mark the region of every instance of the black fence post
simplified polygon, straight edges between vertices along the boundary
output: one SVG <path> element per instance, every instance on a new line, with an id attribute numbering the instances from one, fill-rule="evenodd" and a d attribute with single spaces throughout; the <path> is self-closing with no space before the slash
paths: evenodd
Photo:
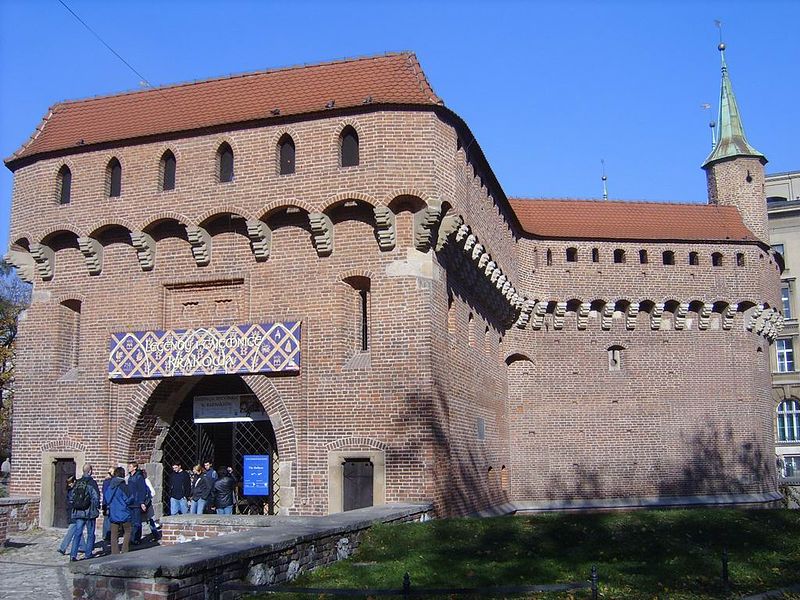
<path id="1" fill-rule="evenodd" d="M 590 580 L 591 584 L 591 596 L 592 600 L 598 600 L 598 583 L 599 579 L 596 565 L 592 565 L 591 570 Z"/>
<path id="2" fill-rule="evenodd" d="M 410 576 L 408 572 L 405 572 L 403 579 L 403 585 L 402 587 L 404 600 L 407 600 L 410 596 L 410 591 L 411 587 Z"/>
<path id="3" fill-rule="evenodd" d="M 729 561 L 728 550 L 725 545 L 722 552 L 722 580 L 724 591 L 728 592 L 730 588 L 729 569 Z"/>

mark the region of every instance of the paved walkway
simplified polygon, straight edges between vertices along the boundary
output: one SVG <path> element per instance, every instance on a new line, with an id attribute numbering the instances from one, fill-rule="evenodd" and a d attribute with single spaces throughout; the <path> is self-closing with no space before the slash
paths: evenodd
<path id="1" fill-rule="evenodd" d="M 0 552 L 0 600 L 72 600 L 72 574 L 69 570 L 69 557 L 60 555 L 56 550 L 65 532 L 63 529 L 39 529 L 19 534 L 10 537 L 5 547 Z M 94 552 L 100 552 L 99 540 Z M 138 548 L 150 547 L 154 544 L 146 544 Z M 149 530 L 145 524 L 145 534 Z"/>

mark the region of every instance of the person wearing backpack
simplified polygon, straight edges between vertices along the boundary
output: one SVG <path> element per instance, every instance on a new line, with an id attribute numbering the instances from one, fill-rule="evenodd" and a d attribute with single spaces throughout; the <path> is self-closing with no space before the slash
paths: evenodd
<path id="1" fill-rule="evenodd" d="M 65 494 L 66 492 L 66 511 L 68 522 L 68 528 L 57 550 L 61 555 L 66 555 L 70 548 L 73 540 L 75 527 L 75 521 L 72 516 L 73 502 L 72 504 L 73 489 L 76 481 L 74 475 L 67 478 Z M 85 538 L 83 538 L 80 543 L 85 544 Z"/>
<path id="2" fill-rule="evenodd" d="M 140 509 L 131 495 L 128 486 L 125 481 L 125 470 L 121 466 L 114 469 L 112 480 L 104 493 L 104 504 L 108 508 L 111 537 L 111 554 L 120 554 L 119 537 L 121 529 L 123 536 L 123 543 L 121 552 L 126 554 L 129 550 L 132 526 L 132 511 Z"/>
<path id="3" fill-rule="evenodd" d="M 83 469 L 83 476 L 75 482 L 72 492 L 72 517 L 75 521 L 75 527 L 70 555 L 70 561 L 76 561 L 79 550 L 84 553 L 84 559 L 91 559 L 95 541 L 95 522 L 99 515 L 100 497 L 98 486 L 92 476 L 92 468 L 91 464 L 84 464 Z M 86 531 L 86 542 L 84 548 L 80 548 L 80 543 L 84 530 Z"/>

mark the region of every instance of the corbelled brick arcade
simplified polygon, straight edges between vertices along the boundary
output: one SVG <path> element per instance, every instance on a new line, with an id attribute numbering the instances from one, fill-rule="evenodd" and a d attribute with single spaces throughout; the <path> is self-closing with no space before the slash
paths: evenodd
<path id="1" fill-rule="evenodd" d="M 763 156 L 734 139 L 721 141 L 706 163 L 711 200 L 705 204 L 507 199 L 467 125 L 434 94 L 413 54 L 390 55 L 246 75 L 53 105 L 32 137 L 5 163 L 15 173 L 9 259 L 34 287 L 32 304 L 19 325 L 11 494 L 41 500 L 41 524 L 53 524 L 59 464 L 146 462 L 152 475 L 176 457 L 185 439 L 239 472 L 241 454 L 270 453 L 274 470 L 268 511 L 316 516 L 367 503 L 432 501 L 438 515 L 465 514 L 508 503 L 537 510 L 562 505 L 609 506 L 630 501 L 768 503 L 777 499 L 768 349 L 782 323 L 778 294 L 781 259 L 769 249 L 763 205 Z M 200 425 L 197 398 L 257 398 L 255 411 L 233 424 Z M 284 341 L 247 337 L 245 325 L 299 323 L 296 364 L 279 361 Z M 111 336 L 136 332 L 174 340 L 124 355 L 112 378 Z M 134 361 L 162 361 L 176 370 L 147 379 L 125 375 Z M 208 360 L 185 355 L 188 336 L 220 336 Z M 372 483 L 354 500 L 346 479 L 352 472 Z M 239 353 L 242 347 L 263 353 L 263 365 Z"/>

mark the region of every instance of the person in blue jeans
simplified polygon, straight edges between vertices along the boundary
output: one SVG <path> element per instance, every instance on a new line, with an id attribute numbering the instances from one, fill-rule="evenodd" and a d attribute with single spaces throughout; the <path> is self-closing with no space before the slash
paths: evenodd
<path id="1" fill-rule="evenodd" d="M 216 508 L 216 513 L 222 515 L 232 515 L 234 504 L 234 491 L 236 486 L 236 482 L 231 473 L 231 470 L 224 467 L 220 469 L 222 476 L 218 478 L 214 484 L 214 499 L 213 504 Z"/>
<path id="2" fill-rule="evenodd" d="M 75 521 L 72 516 L 72 492 L 75 482 L 75 476 L 71 476 L 67 479 L 66 486 L 66 507 L 68 522 L 68 528 L 57 550 L 60 554 L 65 555 L 71 546 L 75 528 Z M 82 551 L 86 541 L 84 536 L 81 540 L 82 547 L 78 550 Z"/>
<path id="3" fill-rule="evenodd" d="M 189 513 L 188 500 L 191 494 L 191 479 L 189 473 L 184 471 L 180 462 L 172 465 L 173 473 L 170 474 L 169 484 L 170 504 L 170 515 L 183 514 Z"/>
<path id="4" fill-rule="evenodd" d="M 83 466 L 83 476 L 74 483 L 73 490 L 73 507 L 71 515 L 75 522 L 75 527 L 70 554 L 70 561 L 76 561 L 79 550 L 83 551 L 84 559 L 91 558 L 95 541 L 95 524 L 100 512 L 100 496 L 97 484 L 92 477 L 92 467 L 89 463 Z M 86 540 L 84 548 L 79 548 L 84 529 L 86 533 Z M 88 506 L 82 506 L 79 502 L 80 498 L 88 496 Z"/>
<path id="5" fill-rule="evenodd" d="M 191 495 L 190 514 L 203 514 L 207 500 L 212 491 L 208 478 L 204 476 L 203 468 L 200 464 L 196 464 L 193 469 Z"/>

